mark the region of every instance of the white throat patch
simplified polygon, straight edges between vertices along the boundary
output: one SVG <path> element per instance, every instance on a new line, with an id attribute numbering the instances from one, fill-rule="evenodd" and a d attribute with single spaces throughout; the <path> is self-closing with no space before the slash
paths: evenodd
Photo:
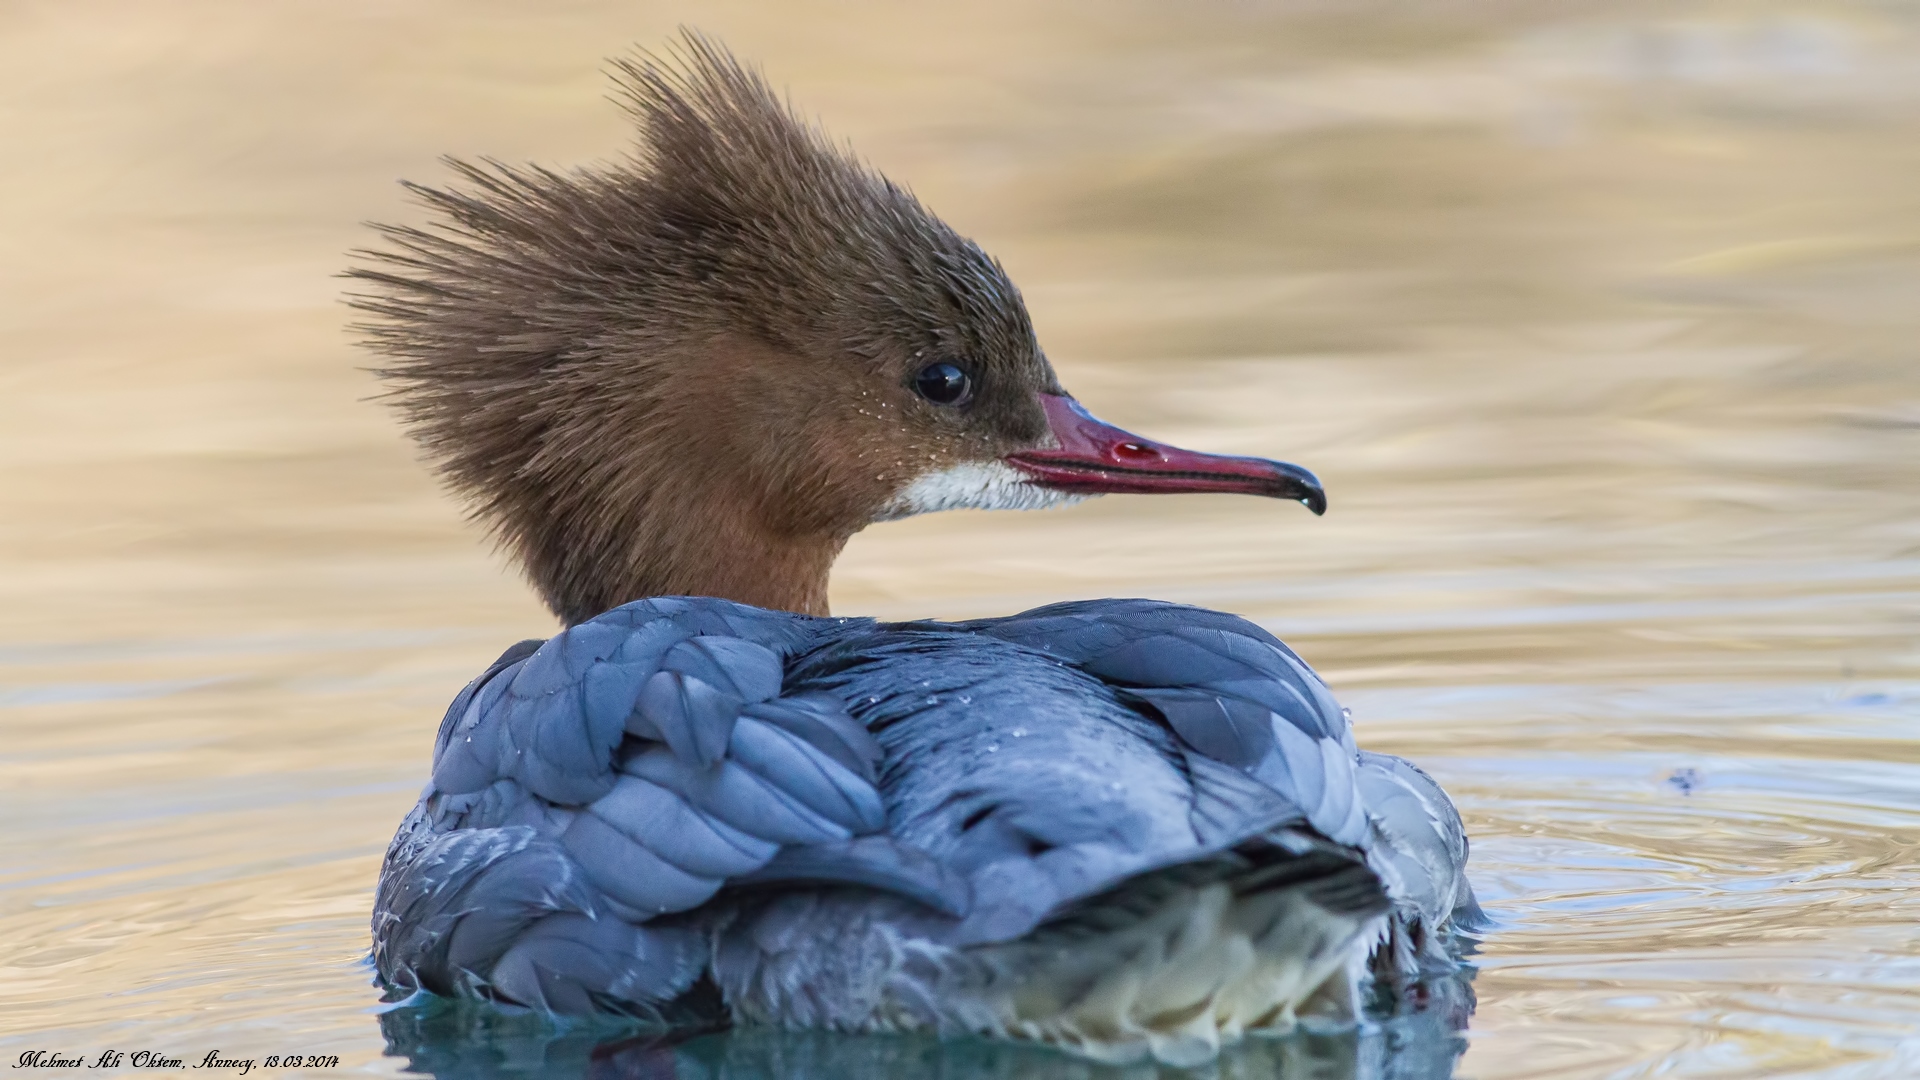
<path id="1" fill-rule="evenodd" d="M 998 461 L 964 463 L 922 475 L 902 489 L 882 507 L 874 521 L 895 520 L 924 513 L 956 509 L 1038 509 L 1070 504 L 1090 497 L 1052 490 L 1028 482 L 1027 477 L 1012 466 Z"/>

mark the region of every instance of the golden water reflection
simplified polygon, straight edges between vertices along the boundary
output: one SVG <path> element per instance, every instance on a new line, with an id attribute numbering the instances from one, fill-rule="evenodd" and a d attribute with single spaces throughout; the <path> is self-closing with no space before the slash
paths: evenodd
<path id="1" fill-rule="evenodd" d="M 1497 923 L 1483 941 L 1465 1077 L 1920 1076 L 1920 514 L 1920 140 L 1920 16 L 1885 4 L 927 5 L 374 4 L 232 5 L 194 3 L 20 3 L 0 14 L 0 134 L 0 632 L 0 1059 L 27 1049 L 338 1054 L 352 1070 L 393 1073 L 360 959 L 377 855 L 419 785 L 438 709 L 501 646 L 552 625 L 413 461 L 344 336 L 336 273 L 367 219 L 406 219 L 395 177 L 436 178 L 442 151 L 569 164 L 615 153 L 624 135 L 599 75 L 600 58 L 694 22 L 759 60 L 802 104 L 1007 262 L 1068 385 L 1101 415 L 1160 438 L 1302 461 L 1329 483 L 1330 515 L 1229 499 L 1109 500 L 1047 515 L 944 516 L 888 525 L 855 539 L 834 581 L 839 611 L 895 616 L 996 614 L 1071 596 L 1152 595 L 1240 610 L 1284 634 L 1330 676 L 1371 745 L 1418 756 L 1457 794 L 1475 837 L 1474 877 Z M 820 1061 L 806 1039 L 773 1055 L 752 1039 L 684 1051 L 686 1076 L 717 1061 Z M 967 1057 L 949 1075 L 998 1075 Z"/>

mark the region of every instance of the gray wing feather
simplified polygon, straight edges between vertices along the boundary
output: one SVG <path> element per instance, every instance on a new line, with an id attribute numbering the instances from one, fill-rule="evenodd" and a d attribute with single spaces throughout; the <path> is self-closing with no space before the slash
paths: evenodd
<path id="1" fill-rule="evenodd" d="M 1183 753 L 1184 765 L 1193 790 L 1189 821 L 1201 846 L 1209 849 L 1222 847 L 1244 837 L 1285 825 L 1303 823 L 1304 815 L 1298 804 L 1268 784 L 1196 750 Z"/>
<path id="2" fill-rule="evenodd" d="M 1343 746 L 1331 739 L 1314 739 L 1288 725 L 1275 725 L 1275 751 L 1247 771 L 1291 800 L 1305 812 L 1308 821 L 1325 836 L 1341 843 L 1358 846 L 1366 839 L 1367 820 L 1357 786 L 1354 758 Z"/>
<path id="3" fill-rule="evenodd" d="M 639 777 L 623 774 L 611 792 L 588 808 L 587 813 L 602 820 L 633 842 L 689 874 L 720 880 L 757 869 L 779 850 L 779 844 L 744 832 L 694 810 L 678 795 Z"/>
<path id="4" fill-rule="evenodd" d="M 1429 928 L 1451 923 L 1466 925 L 1476 921 L 1480 913 L 1464 871 L 1469 852 L 1465 828 L 1454 805 L 1435 781 L 1411 762 L 1394 756 L 1362 751 L 1359 758 L 1359 783 L 1366 800 L 1375 838 L 1374 857 L 1388 865 L 1401 884 L 1396 894 Z"/>
<path id="5" fill-rule="evenodd" d="M 521 930 L 552 913 L 566 911 L 589 913 L 595 909 L 593 892 L 575 864 L 553 843 L 528 827 L 463 830 L 434 836 L 427 831 L 424 811 L 416 810 L 397 837 L 380 881 L 375 914 L 375 960 L 384 977 L 399 988 L 451 993 L 474 984 Z"/>
<path id="6" fill-rule="evenodd" d="M 499 959 L 492 970 L 491 985 L 499 994 L 525 1005 L 557 1013 L 582 1014 L 628 1003 L 671 1001 L 692 985 L 706 964 L 706 947 L 700 935 L 688 929 L 632 925 L 620 920 L 558 913 L 528 928 Z"/>
<path id="7" fill-rule="evenodd" d="M 753 771 L 732 760 L 724 760 L 709 768 L 701 768 L 679 758 L 666 748 L 657 746 L 631 758 L 623 767 L 628 774 L 646 779 L 677 794 L 696 810 L 744 832 L 783 844 L 826 843 L 849 839 L 851 831 L 816 812 Z"/>
<path id="8" fill-rule="evenodd" d="M 1182 687 L 1132 689 L 1129 696 L 1149 703 L 1189 745 L 1220 762 L 1243 768 L 1253 766 L 1272 753 L 1274 741 L 1271 709 L 1255 702 L 1205 689 Z"/>
<path id="9" fill-rule="evenodd" d="M 856 836 L 877 831 L 885 826 L 887 813 L 875 786 L 808 742 L 774 725 L 743 716 L 735 727 L 729 751 L 731 758 L 818 814 Z"/>
<path id="10" fill-rule="evenodd" d="M 980 900 L 950 938 L 955 945 L 969 945 L 1012 940 L 1025 935 L 1074 897 L 1064 894 L 1046 867 L 1033 859 L 1009 858 L 991 863 L 974 871 L 971 877 L 971 889 Z"/>
<path id="11" fill-rule="evenodd" d="M 436 748 L 430 785 L 433 790 L 453 794 L 464 794 L 483 790 L 499 778 L 501 771 L 498 759 L 497 709 L 515 666 L 503 668 L 502 676 L 479 688 L 475 695 L 463 695 L 465 703 L 457 699 L 448 716 L 449 723 L 443 723 L 442 736 Z"/>
<path id="12" fill-rule="evenodd" d="M 737 883 L 751 885 L 786 884 L 849 884 L 882 890 L 917 901 L 931 909 L 956 918 L 964 916 L 970 908 L 972 891 L 968 880 L 920 850 L 883 835 L 870 835 L 838 843 L 784 848 L 760 869 L 734 878 Z"/>
<path id="13" fill-rule="evenodd" d="M 699 637 L 677 642 L 661 656 L 658 670 L 647 679 L 636 700 L 627 698 L 632 710 L 626 729 L 637 736 L 665 741 L 677 755 L 705 767 L 727 753 L 735 722 L 746 705 L 767 701 L 779 694 L 782 670 L 780 655 L 760 645 L 734 638 Z"/>
<path id="14" fill-rule="evenodd" d="M 627 726 L 628 731 L 642 738 L 664 742 L 677 757 L 704 769 L 724 756 L 744 702 L 707 682 L 676 671 L 662 670 L 652 676 L 644 685 Z"/>
<path id="15" fill-rule="evenodd" d="M 624 905 L 648 917 L 690 909 L 707 901 L 719 890 L 723 880 L 696 875 L 679 868 L 634 839 L 615 824 L 591 810 L 576 817 L 562 837 L 566 849 L 593 884 Z"/>
<path id="16" fill-rule="evenodd" d="M 780 693 L 783 670 L 779 655 L 771 650 L 746 640 L 730 637 L 699 637 L 682 642 L 669 650 L 663 660 L 663 667 L 681 672 L 690 678 L 700 679 L 745 702 L 759 702 L 775 697 Z"/>
<path id="17" fill-rule="evenodd" d="M 519 642 L 505 650 L 482 674 L 467 684 L 454 699 L 445 713 L 436 735 L 434 751 L 436 759 L 443 753 L 457 724 L 466 715 L 473 700 L 484 688 L 494 684 L 495 679 L 501 672 L 531 656 L 544 643 L 544 639 L 527 639 Z M 495 687 L 496 692 L 504 690 L 504 683 Z"/>
<path id="18" fill-rule="evenodd" d="M 803 740 L 870 784 L 878 783 L 877 767 L 884 755 L 882 748 L 865 727 L 851 717 L 838 699 L 826 694 L 803 692 L 745 707 L 741 714 L 775 726 Z"/>

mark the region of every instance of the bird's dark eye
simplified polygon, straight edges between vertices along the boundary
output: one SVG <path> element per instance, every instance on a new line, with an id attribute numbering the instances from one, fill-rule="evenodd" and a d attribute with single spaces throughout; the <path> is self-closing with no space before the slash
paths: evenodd
<path id="1" fill-rule="evenodd" d="M 972 396 L 972 379 L 963 369 L 952 363 L 940 362 L 923 367 L 915 376 L 914 388 L 925 399 L 937 405 L 950 406 L 963 404 Z"/>

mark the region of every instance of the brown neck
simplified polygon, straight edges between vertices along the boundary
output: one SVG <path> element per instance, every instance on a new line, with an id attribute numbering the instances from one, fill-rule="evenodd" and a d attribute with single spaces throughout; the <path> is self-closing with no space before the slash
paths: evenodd
<path id="1" fill-rule="evenodd" d="M 649 596 L 672 595 L 708 596 L 771 609 L 821 616 L 828 615 L 828 585 L 832 566 L 847 538 L 779 537 L 724 522 L 718 525 L 670 532 L 647 546 L 637 546 L 629 553 L 628 572 L 609 586 L 607 596 L 612 606 Z"/>
<path id="2" fill-rule="evenodd" d="M 549 506 L 546 521 L 576 523 L 571 527 L 552 527 L 508 539 L 519 550 L 532 582 L 561 619 L 571 626 L 632 600 L 665 595 L 711 596 L 757 606 L 814 615 L 827 615 L 830 570 L 848 536 L 822 533 L 787 533 L 766 527 L 761 516 L 741 507 L 724 505 L 724 496 L 711 490 L 701 498 L 650 506 L 643 503 L 620 515 L 582 515 L 577 507 Z"/>

